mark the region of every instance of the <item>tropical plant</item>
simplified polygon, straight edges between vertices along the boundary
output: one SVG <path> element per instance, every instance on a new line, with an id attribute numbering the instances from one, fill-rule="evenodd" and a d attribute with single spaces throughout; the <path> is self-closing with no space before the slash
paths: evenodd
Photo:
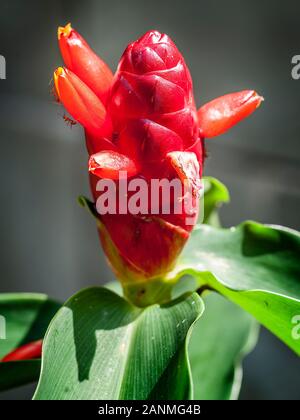
<path id="1" fill-rule="evenodd" d="M 54 88 L 56 97 L 69 113 L 64 119 L 72 125 L 78 122 L 84 127 L 89 159 L 90 180 L 93 199 L 79 198 L 80 204 L 88 209 L 95 219 L 104 251 L 118 281 L 80 291 L 63 304 L 52 301 L 47 296 L 35 294 L 1 294 L 0 299 L 0 313 L 7 321 L 8 338 L 0 344 L 0 389 L 6 389 L 32 381 L 39 380 L 33 399 L 183 399 L 234 399 L 238 397 L 241 381 L 241 360 L 255 346 L 260 322 L 300 356 L 300 234 L 287 228 L 248 221 L 230 229 L 222 228 L 218 213 L 219 206 L 229 201 L 229 193 L 222 183 L 211 177 L 202 177 L 205 158 L 205 140 L 220 135 L 251 113 L 260 105 L 262 98 L 255 92 L 250 90 L 229 94 L 214 100 L 196 110 L 190 74 L 184 59 L 171 39 L 166 35 L 152 30 L 126 48 L 115 74 L 91 49 L 83 38 L 69 24 L 58 29 L 59 46 L 66 66 L 54 71 Z M 138 185 L 150 186 L 154 179 L 179 182 L 179 196 L 171 198 L 165 194 L 153 213 L 153 196 L 136 196 L 137 190 L 122 191 L 122 182 L 132 180 Z M 105 179 L 107 188 L 111 186 L 117 201 L 114 211 L 101 212 L 101 204 L 110 199 L 99 183 Z M 121 212 L 121 200 L 134 201 L 139 212 Z M 171 205 L 184 202 L 188 196 L 191 206 L 177 213 Z M 171 211 L 164 213 L 165 204 Z M 147 204 L 140 202 L 147 198 Z"/>

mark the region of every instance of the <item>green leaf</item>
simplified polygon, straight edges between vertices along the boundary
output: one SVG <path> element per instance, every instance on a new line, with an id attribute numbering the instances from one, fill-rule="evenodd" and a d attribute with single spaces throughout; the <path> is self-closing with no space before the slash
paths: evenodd
<path id="1" fill-rule="evenodd" d="M 243 357 L 253 348 L 256 343 L 258 334 L 258 327 L 256 321 L 246 312 L 220 295 L 214 293 L 210 293 L 204 298 L 205 306 L 205 311 L 202 316 L 196 323 L 193 329 L 188 350 L 194 386 L 194 395 L 195 399 L 213 400 L 220 400 L 237 399 L 241 385 L 242 375 L 241 362 Z"/>
<path id="2" fill-rule="evenodd" d="M 98 220 L 99 215 L 98 214 L 95 205 L 91 200 L 86 197 L 82 195 L 81 194 L 78 198 L 78 202 L 80 206 L 88 210 L 88 211 L 94 218 Z"/>
<path id="3" fill-rule="evenodd" d="M 212 177 L 203 177 L 204 185 L 204 218 L 203 223 L 219 227 L 220 223 L 218 214 L 218 210 L 223 203 L 228 203 L 230 200 L 229 192 L 225 185 L 218 180 Z"/>
<path id="4" fill-rule="evenodd" d="M 0 315 L 4 326 L 5 324 L 6 339 L 0 339 L 0 359 L 7 354 L 16 348 L 24 344 L 43 338 L 47 328 L 52 318 L 60 306 L 59 304 L 49 299 L 46 295 L 38 294 L 17 293 L 15 294 L 0 294 Z M 0 390 L 8 389 L 12 387 L 21 385 L 38 379 L 40 366 L 40 360 L 25 361 L 0 363 Z"/>
<path id="5" fill-rule="evenodd" d="M 114 280 L 104 284 L 103 287 L 110 290 L 111 291 L 122 297 L 124 296 L 123 291 L 121 284 L 121 282 L 117 280 Z"/>
<path id="6" fill-rule="evenodd" d="M 205 310 L 203 314 L 193 327 L 188 351 L 194 385 L 194 399 L 217 400 L 237 399 L 242 379 L 242 371 L 241 362 L 243 357 L 250 352 L 256 343 L 259 330 L 258 325 L 254 318 L 238 306 L 216 293 L 206 292 L 203 297 L 205 305 Z M 194 276 L 183 276 L 173 288 L 173 298 L 189 291 L 195 291 L 199 286 L 199 282 Z"/>
<path id="7" fill-rule="evenodd" d="M 255 317 L 296 352 L 300 356 L 300 341 L 293 332 L 294 328 L 293 319 L 300 314 L 300 236 L 298 232 L 277 226 L 267 226 L 252 222 L 246 222 L 236 228 L 226 229 L 217 229 L 206 225 L 198 226 L 194 231 L 190 240 L 185 248 L 178 266 L 179 276 L 190 274 L 197 278 L 200 287 L 214 289 L 239 305 Z"/>
<path id="8" fill-rule="evenodd" d="M 143 309 L 135 307 L 111 291 L 104 288 L 90 288 L 80 292 L 70 299 L 60 310 L 51 323 L 44 342 L 41 378 L 34 398 L 41 400 L 87 399 L 91 400 L 116 399 L 185 399 L 191 397 L 190 375 L 186 352 L 186 337 L 192 324 L 202 314 L 203 306 L 201 298 L 195 293 L 187 295 L 167 305 L 154 305 Z"/>

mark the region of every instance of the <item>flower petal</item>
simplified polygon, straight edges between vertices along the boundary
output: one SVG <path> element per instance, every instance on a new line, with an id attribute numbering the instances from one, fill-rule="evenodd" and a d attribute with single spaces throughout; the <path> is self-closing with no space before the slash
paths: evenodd
<path id="1" fill-rule="evenodd" d="M 69 22 L 65 27 L 58 27 L 58 37 L 60 50 L 64 61 L 67 68 L 77 75 L 99 98 L 105 103 L 112 82 L 113 76 L 112 72 L 105 62 L 93 51 L 79 33 L 74 30 Z"/>
<path id="2" fill-rule="evenodd" d="M 217 136 L 224 133 L 236 124 L 254 112 L 262 102 L 263 98 L 254 91 L 252 90 L 245 90 L 243 91 L 229 94 L 215 99 L 204 105 L 198 110 L 198 114 L 200 133 L 202 137 L 209 138 Z"/>
<path id="3" fill-rule="evenodd" d="M 87 129 L 88 131 L 104 135 L 109 131 L 110 131 L 109 122 L 105 108 L 102 102 L 88 86 L 83 82 L 71 71 L 60 66 L 54 73 L 54 82 L 58 98 L 63 104 L 72 117 Z"/>
<path id="4" fill-rule="evenodd" d="M 97 177 L 105 179 L 106 178 L 116 180 L 121 176 L 120 172 L 126 172 L 126 177 L 132 177 L 138 173 L 138 168 L 134 161 L 126 156 L 115 151 L 108 150 L 97 153 L 91 156 L 89 160 L 89 172 L 97 176 Z"/>

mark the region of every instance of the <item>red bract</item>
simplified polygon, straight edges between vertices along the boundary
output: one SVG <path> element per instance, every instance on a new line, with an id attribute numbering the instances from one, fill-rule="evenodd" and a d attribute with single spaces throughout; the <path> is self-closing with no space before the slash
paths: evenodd
<path id="1" fill-rule="evenodd" d="M 40 358 L 41 357 L 42 349 L 42 340 L 37 340 L 39 341 L 32 342 L 19 347 L 8 354 L 0 361 L 2 362 L 7 362 L 24 360 Z"/>
<path id="2" fill-rule="evenodd" d="M 105 121 L 107 120 L 107 113 L 103 104 L 93 91 L 88 88 L 74 73 L 67 69 L 60 67 L 54 72 L 54 82 L 57 94 L 60 100 L 71 115 L 76 120 L 86 128 L 91 134 L 100 135 L 104 134 Z"/>
<path id="3" fill-rule="evenodd" d="M 69 24 L 64 27 L 58 27 L 58 36 L 60 49 L 62 56 L 67 68 L 73 72 L 100 98 L 102 102 L 105 102 L 111 86 L 113 75 L 111 71 L 104 61 L 95 54 L 83 38 Z"/>
<path id="4" fill-rule="evenodd" d="M 215 136 L 222 133 L 252 112 L 260 103 L 262 99 L 251 90 L 225 96 L 201 107 L 198 113 L 195 107 L 191 77 L 185 61 L 173 42 L 167 35 L 151 30 L 126 48 L 113 79 L 109 78 L 111 72 L 101 59 L 97 57 L 78 33 L 73 30 L 70 25 L 59 29 L 59 43 L 67 69 L 58 69 L 55 73 L 55 84 L 58 97 L 75 120 L 81 123 L 85 129 L 88 150 L 90 155 L 89 166 L 93 196 L 96 201 L 102 193 L 97 191 L 97 181 L 101 178 L 112 179 L 118 192 L 120 188 L 119 173 L 127 171 L 127 178 L 144 179 L 149 185 L 153 179 L 181 180 L 182 186 L 182 196 L 178 199 L 183 200 L 183 186 L 186 182 L 191 188 L 195 206 L 192 214 L 187 215 L 185 210 L 180 214 L 163 214 L 162 209 L 165 200 L 173 200 L 164 196 L 157 215 L 151 214 L 149 202 L 147 214 L 106 214 L 98 217 L 100 237 L 107 256 L 118 278 L 122 281 L 123 285 L 163 278 L 173 267 L 197 220 L 199 184 L 205 156 L 204 137 Z"/>
<path id="5" fill-rule="evenodd" d="M 201 135 L 206 138 L 214 137 L 224 133 L 234 125 L 255 111 L 259 106 L 262 100 L 262 98 L 254 91 L 245 90 L 247 91 L 238 92 L 226 95 L 222 97 L 215 99 L 201 107 L 198 112 L 199 126 Z"/>

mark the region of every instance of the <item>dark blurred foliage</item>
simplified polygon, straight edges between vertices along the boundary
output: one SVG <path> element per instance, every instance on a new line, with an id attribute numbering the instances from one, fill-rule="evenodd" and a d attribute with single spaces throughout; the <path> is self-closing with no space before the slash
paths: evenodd
<path id="1" fill-rule="evenodd" d="M 222 221 L 227 226 L 236 224 L 245 219 L 254 219 L 261 222 L 281 224 L 299 229 L 300 197 L 299 175 L 300 147 L 300 81 L 291 79 L 291 57 L 299 53 L 300 0 L 205 1 L 201 0 L 148 0 L 86 0 L 82 2 L 62 0 L 40 1 L 2 0 L 0 20 L 0 53 L 7 59 L 7 80 L 0 80 L 1 174 L 1 292 L 26 291 L 44 292 L 63 300 L 82 287 L 105 282 L 113 278 L 101 253 L 93 219 L 77 205 L 76 198 L 79 194 L 89 195 L 86 167 L 87 157 L 80 127 L 68 128 L 62 120 L 63 109 L 57 105 L 49 93 L 52 70 L 61 63 L 56 38 L 56 27 L 70 21 L 114 69 L 125 45 L 153 27 L 171 35 L 185 56 L 194 80 L 195 96 L 198 105 L 222 94 L 247 88 L 257 89 L 267 99 L 256 114 L 221 138 L 207 141 L 208 157 L 205 173 L 221 179 L 231 190 L 232 203 L 222 210 Z M 246 359 L 242 398 L 273 399 L 300 399 L 300 364 L 295 355 L 267 332 L 263 330 L 257 349 Z M 29 398 L 33 389 L 29 387 L 2 394 L 2 398 Z"/>

